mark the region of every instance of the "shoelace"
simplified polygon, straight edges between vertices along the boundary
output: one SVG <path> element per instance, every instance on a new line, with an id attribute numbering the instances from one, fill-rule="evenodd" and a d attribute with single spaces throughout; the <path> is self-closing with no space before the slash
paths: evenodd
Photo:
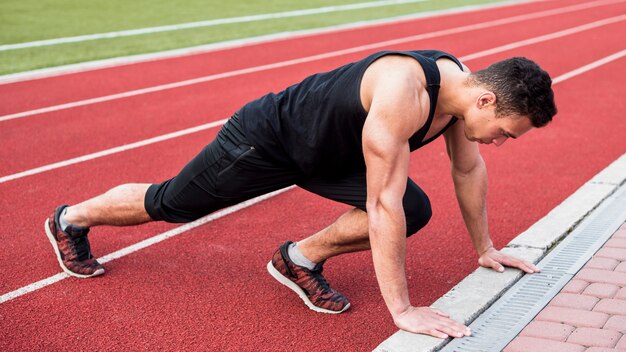
<path id="1" fill-rule="evenodd" d="M 86 236 L 74 238 L 73 239 L 70 235 L 69 239 L 72 245 L 71 248 L 73 253 L 76 254 L 77 261 L 82 261 L 90 258 L 91 257 L 89 244 L 86 240 Z"/>
<path id="2" fill-rule="evenodd" d="M 322 274 L 321 276 L 322 270 L 314 270 L 316 271 L 311 270 L 310 272 L 314 279 L 315 279 L 316 287 L 322 291 L 322 294 L 325 294 L 332 291 L 328 283 Z"/>

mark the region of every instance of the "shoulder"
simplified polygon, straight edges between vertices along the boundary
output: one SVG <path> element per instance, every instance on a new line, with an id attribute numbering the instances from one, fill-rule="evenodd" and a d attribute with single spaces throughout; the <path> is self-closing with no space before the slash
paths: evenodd
<path id="1" fill-rule="evenodd" d="M 447 57 L 442 57 L 437 60 L 436 63 L 440 72 L 449 72 L 453 73 L 455 72 L 459 72 L 460 68 L 458 64 L 454 61 L 451 59 Z M 462 71 L 467 73 L 471 73 L 471 70 L 463 63 L 459 61 L 462 67 Z"/>
<path id="2" fill-rule="evenodd" d="M 375 92 L 377 87 L 391 83 L 394 84 L 401 84 L 401 88 L 411 87 L 424 90 L 426 83 L 424 72 L 419 62 L 413 58 L 408 56 L 394 55 L 388 55 L 378 59 L 371 64 L 365 71 L 361 85 L 361 90 Z"/>
<path id="3" fill-rule="evenodd" d="M 360 89 L 361 99 L 363 106 L 368 113 L 368 119 L 373 116 L 383 116 L 397 120 L 406 128 L 414 131 L 420 128 L 427 117 L 430 106 L 424 73 L 419 62 L 410 57 L 390 55 L 376 61 L 370 65 L 364 74 Z"/>
<path id="4" fill-rule="evenodd" d="M 361 90 L 369 91 L 373 93 L 376 89 L 382 85 L 395 84 L 400 84 L 402 88 L 411 87 L 424 90 L 426 83 L 424 72 L 418 61 L 411 57 L 398 55 L 387 55 L 376 60 L 365 70 L 361 84 Z"/>

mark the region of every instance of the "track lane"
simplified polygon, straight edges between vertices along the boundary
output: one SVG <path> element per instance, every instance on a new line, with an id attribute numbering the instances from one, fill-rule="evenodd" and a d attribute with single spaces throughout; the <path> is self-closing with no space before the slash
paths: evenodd
<path id="1" fill-rule="evenodd" d="M 384 48 L 385 46 L 394 45 L 390 42 L 398 42 L 399 40 L 403 42 L 414 41 L 420 38 L 439 37 L 467 32 L 468 31 L 487 28 L 496 28 L 514 22 L 526 21 L 531 19 L 555 17 L 559 14 L 567 13 L 575 10 L 581 12 L 591 6 L 588 11 L 597 10 L 596 6 L 614 2 L 623 3 L 625 0 L 600 0 L 592 2 L 568 6 L 562 8 L 535 12 L 531 14 L 499 18 L 495 20 L 484 21 L 463 26 L 459 26 L 430 32 L 422 32 L 421 34 L 397 39 L 399 35 L 396 34 L 391 41 L 377 41 L 378 48 Z M 55 105 L 40 109 L 31 110 L 15 114 L 0 116 L 0 122 L 15 118 L 33 116 L 60 109 L 65 109 L 78 106 L 82 104 L 92 104 L 109 99 L 117 99 L 128 94 L 146 94 L 141 92 L 146 90 L 151 91 L 155 89 L 159 90 L 172 85 L 172 82 L 162 86 L 158 86 L 117 94 L 101 96 L 93 99 L 74 101 L 68 104 Z M 334 43 L 352 43 L 352 40 L 343 40 L 333 37 L 331 42 L 321 44 L 322 48 L 322 53 L 328 52 L 329 48 L 337 45 Z M 234 61 L 240 62 L 245 58 L 257 56 L 252 51 Z M 311 47 L 319 47 L 320 43 L 316 40 L 315 45 L 310 45 L 305 48 L 298 48 L 298 52 L 305 51 Z M 199 80 L 195 79 L 179 81 L 181 83 Z M 49 90 L 42 96 L 49 96 Z M 93 89 L 86 87 L 86 91 Z M 316 51 L 313 55 L 321 53 Z M 183 66 L 180 71 L 185 71 Z M 33 96 L 32 91 L 29 98 Z M 253 48 L 256 46 L 249 46 Z"/>
<path id="2" fill-rule="evenodd" d="M 136 163 L 142 160 L 150 158 L 150 154 L 161 154 L 161 151 L 165 152 L 165 156 L 160 156 L 159 159 L 167 156 L 168 151 L 171 157 L 177 159 L 181 165 L 174 164 L 171 168 L 174 173 L 183 164 L 185 159 L 176 158 L 180 150 L 171 147 L 188 147 L 189 143 L 174 143 L 177 141 L 169 141 L 173 145 L 156 151 L 151 148 L 140 149 L 139 153 L 147 155 L 127 160 L 124 155 L 118 155 L 108 162 L 90 162 L 96 165 L 87 165 L 81 168 L 76 168 L 71 175 L 64 174 L 62 179 L 57 175 L 41 175 L 45 178 L 40 182 L 31 183 L 26 180 L 20 180 L 15 182 L 22 182 L 26 185 L 38 185 L 40 190 L 31 186 L 27 193 L 21 190 L 29 187 L 16 184 L 6 188 L 14 188 L 16 196 L 3 199 L 3 208 L 9 209 L 10 207 L 19 212 L 11 214 L 12 223 L 6 224 L 6 227 L 23 226 L 25 220 L 29 225 L 41 223 L 42 213 L 46 213 L 51 202 L 59 203 L 64 199 L 73 204 L 85 196 L 83 190 L 68 189 L 67 185 L 84 184 L 84 180 L 88 180 L 90 174 L 105 175 L 113 164 L 117 172 L 107 180 L 110 184 L 98 185 L 93 193 L 98 194 L 116 184 L 127 181 L 132 175 L 153 174 L 155 172 L 148 172 L 144 169 L 134 169 Z M 37 241 L 38 229 L 42 224 L 33 225 L 33 229 L 22 236 L 6 240 L 8 246 L 18 247 L 1 261 L 5 262 L 0 267 L 8 267 L 16 254 L 24 256 L 47 252 L 49 244 Z M 153 165 L 142 165 L 142 166 L 163 171 L 158 159 Z M 38 263 L 33 261 L 33 270 L 25 270 L 22 274 L 28 277 L 36 270 Z M 437 156 L 430 156 L 432 158 L 418 163 L 431 165 L 436 162 Z M 191 145 L 199 148 L 206 139 L 205 135 L 200 137 L 196 145 Z M 11 189 L 4 189 L 3 194 L 9 194 Z M 15 246 L 12 246 L 11 239 L 17 239 Z M 108 245 L 117 245 L 114 238 Z M 22 244 L 22 250 L 26 250 L 26 253 L 20 253 L 20 244 Z M 108 229 L 114 233 L 119 232 L 119 229 Z M 113 251 L 114 249 L 105 248 L 105 253 Z M 54 195 L 46 194 L 46 190 L 51 190 Z M 129 239 L 138 240 L 131 233 Z M 39 242 L 39 249 L 31 244 Z M 433 174 L 431 178 L 436 179 L 441 178 Z M 619 141 L 615 141 L 612 145 L 619 145 Z M 525 151 L 517 155 L 528 155 Z M 195 149 L 189 152 L 190 156 L 194 153 Z M 10 274 L 21 276 L 19 272 Z M 5 282 L 6 283 L 11 281 L 9 276 Z M 54 202 L 55 196 L 61 198 Z M 28 240 L 32 235 L 34 242 Z M 428 184 L 428 180 L 424 180 L 423 184 Z M 136 230 L 145 231 L 145 227 Z M 174 149 L 173 153 L 166 149 Z M 114 159 L 122 159 L 121 163 Z M 418 174 L 424 174 L 423 169 Z M 94 187 L 87 184 L 90 189 Z M 29 246 L 23 247 L 27 242 Z M 169 177 L 165 175 L 161 179 Z M 41 208 L 41 212 L 35 210 Z"/>
<path id="3" fill-rule="evenodd" d="M 3 346 L 15 349 L 62 348 L 65 341 L 76 341 L 102 349 L 125 349 L 144 345 L 148 349 L 172 349 L 247 350 L 306 350 L 314 344 L 319 351 L 354 350 L 370 350 L 395 330 L 385 310 L 376 285 L 369 253 L 352 254 L 331 260 L 327 266 L 329 280 L 352 299 L 354 306 L 347 314 L 332 316 L 312 313 L 264 272 L 264 264 L 276 245 L 286 238 L 301 238 L 343 211 L 345 207 L 298 190 L 290 192 L 166 242 L 108 264 L 107 276 L 91 280 L 71 279 L 0 306 L 0 315 L 12 318 L 13 324 L 0 332 L 0 341 L 12 342 Z M 611 81 L 620 62 L 598 69 L 557 87 L 562 118 L 545 130 L 535 131 L 522 139 L 499 148 L 482 148 L 490 169 L 491 184 L 490 201 L 491 227 L 497 244 L 501 245 L 544 214 L 594 173 L 608 164 L 616 152 L 605 147 L 616 143 L 614 138 L 564 156 L 571 146 L 554 143 L 570 136 L 575 139 L 604 137 L 609 129 L 626 127 L 619 117 L 624 88 L 616 90 Z M 433 200 L 435 215 L 425 232 L 409 240 L 407 266 L 413 304 L 429 304 L 472 270 L 476 263 L 455 204 L 450 180 L 441 176 L 448 173 L 448 164 L 440 140 L 412 158 L 411 172 Z M 587 102 L 601 98 L 618 103 L 615 107 L 571 104 L 564 104 L 565 100 Z M 570 170 L 579 152 L 585 152 L 584 157 L 595 156 L 585 161 L 584 176 Z M 620 122 L 611 126 L 583 129 L 591 112 L 599 117 L 598 122 Z M 114 237 L 98 229 L 94 237 L 94 248 L 100 249 Z M 64 310 L 79 312 L 84 318 L 78 325 Z M 61 327 L 52 336 L 45 334 L 50 324 Z M 537 188 L 547 177 L 558 179 L 544 188 Z M 583 90 L 592 78 L 596 89 L 591 92 Z M 298 222 L 285 219 L 284 209 L 289 209 L 289 218 L 297 218 Z M 526 155 L 511 161 L 513 155 Z M 56 266 L 51 257 L 48 265 Z M 552 164 L 552 168 L 536 168 Z M 429 164 L 428 170 L 419 166 Z"/>
<path id="4" fill-rule="evenodd" d="M 77 337 L 102 349 L 109 347 L 130 348 L 140 345 L 172 350 L 182 345 L 201 348 L 253 350 L 261 346 L 271 349 L 307 349 L 319 340 L 328 342 L 320 350 L 355 350 L 371 348 L 395 329 L 387 317 L 373 277 L 367 253 L 338 258 L 327 267 L 331 281 L 356 303 L 350 314 L 329 317 L 310 313 L 265 274 L 263 266 L 274 247 L 284 239 L 304 236 L 346 209 L 300 191 L 294 191 L 177 239 L 109 264 L 110 275 L 94 280 L 69 280 L 0 307 L 0 316 L 16 317 L 14 324 L 2 333 L 1 341 L 13 341 L 12 336 L 24 347 L 49 346 L 63 347 L 62 340 L 49 337 L 41 329 L 54 314 L 54 325 L 66 327 L 59 334 L 73 339 Z M 619 71 L 621 60 L 556 87 L 561 117 L 545 130 L 539 130 L 501 148 L 483 148 L 489 167 L 492 189 L 490 193 L 492 228 L 496 242 L 502 244 L 536 220 L 620 153 L 610 148 L 621 142 L 613 131 L 626 128 L 617 113 L 624 110 L 623 87 L 615 87 L 611 82 Z M 450 182 L 441 181 L 448 172 L 442 142 L 438 142 L 413 157 L 411 171 L 435 203 L 435 217 L 424 234 L 409 241 L 410 257 L 407 264 L 414 304 L 427 304 L 465 275 L 475 264 L 452 194 Z M 162 157 L 178 162 L 183 150 L 167 151 L 151 147 L 128 153 L 147 152 L 121 164 L 114 162 L 84 171 L 73 167 L 74 174 L 60 171 L 45 187 L 57 189 L 57 197 L 62 198 L 64 190 L 69 199 L 79 199 L 86 191 L 70 187 L 85 175 L 105 174 L 113 168 L 119 174 L 136 167 L 162 150 Z M 114 228 L 108 239 L 104 229 L 98 229 L 94 237 L 94 249 L 100 253 L 121 231 Z M 306 214 L 296 224 L 285 223 L 284 214 L 274 209 L 292 209 Z M 29 188 L 39 183 L 32 179 L 11 184 L 19 191 L 44 198 Z M 70 305 L 85 316 L 86 321 L 78 324 L 61 312 Z M 40 265 L 32 270 L 41 273 L 43 259 L 56 268 L 52 256 L 34 252 L 31 257 Z M 233 247 L 233 241 L 242 246 L 244 259 L 222 259 Z M 597 116 L 597 122 L 613 122 L 610 126 L 579 127 L 588 124 L 590 115 Z M 146 172 L 160 173 L 171 166 L 155 163 Z M 532 55 L 540 62 L 555 53 L 543 50 Z M 537 190 L 547 176 L 557 180 L 557 184 Z M 592 145 L 554 145 L 564 140 L 583 141 Z M 31 242 L 49 245 L 36 229 Z M 583 157 L 584 168 L 571 168 L 581 163 L 577 156 Z M 242 333 L 250 333 L 255 339 L 242 339 Z M 615 104 L 594 105 L 598 99 Z M 105 187 L 99 181 L 85 187 Z M 233 290 L 228 298 L 222 297 L 225 289 Z M 74 292 L 84 292 L 81 299 L 75 299 Z M 536 164 L 554 166 L 537 170 Z M 587 91 L 592 78 L 595 91 Z M 251 238 L 250 230 L 262 234 Z M 111 175 L 108 181 L 114 184 L 116 175 Z M 49 206 L 50 198 L 39 201 Z M 191 246 L 199 246 L 198 251 L 189 251 Z M 61 182 L 59 175 L 71 176 Z M 450 263 L 449 258 L 459 258 L 458 262 Z M 133 295 L 119 294 L 131 290 Z M 183 254 L 171 259 L 172 253 Z M 419 165 L 430 165 L 426 171 Z M 297 324 L 302 329 L 290 330 Z M 221 263 L 214 267 L 205 263 Z M 526 157 L 513 159 L 514 154 Z M 213 276 L 222 272 L 231 275 Z"/>
<path id="5" fill-rule="evenodd" d="M 566 4 L 577 4 L 589 1 L 568 1 L 532 2 L 498 8 L 460 14 L 447 15 L 389 24 L 371 26 L 367 38 L 360 35 L 361 28 L 344 30 L 274 41 L 241 47 L 219 50 L 201 54 L 109 68 L 60 76 L 8 84 L 0 84 L 0 115 L 22 111 L 136 89 L 222 72 L 249 67 L 251 62 L 258 65 L 267 64 L 281 60 L 316 54 L 344 47 L 347 42 L 353 46 L 397 38 L 399 33 L 421 33 L 449 28 L 448 21 L 457 25 L 464 25 L 483 22 L 524 13 L 558 8 Z M 308 42 L 306 46 L 298 44 L 301 39 Z M 33 95 L 33 91 L 43 93 Z"/>
<path id="6" fill-rule="evenodd" d="M 293 83 L 313 72 L 327 70 L 346 62 L 361 58 L 366 53 L 357 53 L 340 57 L 321 60 L 312 63 L 302 64 L 209 82 L 201 84 L 93 105 L 46 114 L 39 118 L 5 121 L 4 139 L 7 146 L 0 151 L 0 158 L 7 160 L 0 167 L 0 173 L 4 176 L 41 166 L 177 130 L 202 124 L 229 116 L 243 104 L 268 91 L 277 90 Z M 451 36 L 442 49 L 457 53 L 459 57 L 509 43 L 497 38 L 497 32 L 486 30 L 477 32 L 486 40 L 471 50 L 467 47 L 474 44 L 460 36 Z M 543 34 L 548 30 L 562 30 L 563 26 L 540 26 L 537 21 L 532 28 L 542 28 L 535 33 L 526 33 L 525 29 L 508 31 L 512 42 Z M 557 39 L 566 40 L 572 36 L 585 35 L 593 39 L 600 31 L 622 31 L 624 21 Z M 410 45 L 394 46 L 389 49 L 408 49 L 412 47 L 434 47 L 441 42 L 437 39 L 419 41 Z M 579 17 L 574 24 L 568 24 L 567 29 L 581 23 Z M 253 86 L 248 85 L 250 78 L 260 83 Z M 594 19 L 585 17 L 583 23 L 591 23 Z M 14 158 L 13 155 L 25 155 L 29 158 Z M 470 67 L 476 68 L 472 61 L 467 61 Z M 206 111 L 211 111 L 213 116 L 207 117 Z M 626 2 L 621 10 L 626 13 Z M 68 139 L 78 143 L 67 144 Z M 88 147 L 82 140 L 89 140 Z M 499 57 L 508 57 L 506 52 Z M 594 45 L 601 45 L 594 39 Z M 22 138 L 28 134 L 32 138 Z M 613 35 L 613 40 L 620 40 Z M 605 13 L 601 18 L 607 18 Z M 85 119 L 91 123 L 85 124 Z"/>
<path id="7" fill-rule="evenodd" d="M 117 184 L 132 181 L 139 181 L 158 182 L 169 177 L 177 172 L 186 160 L 190 159 L 206 142 L 211 140 L 217 129 L 210 131 L 199 133 L 199 137 L 187 137 L 183 140 L 176 140 L 171 145 L 168 141 L 162 146 L 152 146 L 147 150 L 154 150 L 154 154 L 161 155 L 166 148 L 186 148 L 186 144 L 198 141 L 186 154 L 174 155 L 176 161 L 166 174 L 143 170 L 133 170 L 133 166 L 138 163 L 146 163 L 142 160 L 154 160 L 152 164 L 156 164 L 159 169 L 164 162 L 158 158 L 148 157 L 133 160 L 130 164 L 123 162 L 124 155 L 108 157 L 101 160 L 88 162 L 83 165 L 78 165 L 52 173 L 48 177 L 11 181 L 2 187 L 2 193 L 6 195 L 2 200 L 1 207 L 7 209 L 23 207 L 37 215 L 22 214 L 13 218 L 23 220 L 32 219 L 33 223 L 41 222 L 42 213 L 47 215 L 49 205 L 61 202 L 62 198 L 56 201 L 52 200 L 42 188 L 43 184 L 53 188 L 61 186 L 59 196 L 65 193 L 70 198 L 65 200 L 73 204 L 87 196 L 83 190 L 70 190 L 58 182 L 73 185 L 79 185 L 92 175 L 109 175 L 114 168 L 116 178 L 110 178 L 108 182 L 98 185 L 92 194 L 98 194 Z M 592 61 L 608 49 L 589 47 L 587 51 L 589 58 L 581 53 L 575 48 L 570 51 L 571 55 L 576 55 L 578 59 L 584 59 L 586 63 Z M 571 70 L 581 64 L 568 64 L 548 69 L 556 75 Z M 532 48 L 538 52 L 550 52 L 544 45 L 554 46 L 559 43 L 545 43 Z M 12 259 L 6 252 L 5 257 L 0 260 L 0 267 L 7 267 Z M 16 252 L 22 255 L 27 255 L 31 248 L 17 248 Z M 38 224 L 30 232 L 36 241 L 40 225 Z M 491 61 L 490 57 L 476 61 L 477 64 L 485 65 Z M 24 193 L 33 195 L 37 199 L 24 199 Z M 48 249 L 45 245 L 39 248 L 45 253 Z M 5 283 L 11 286 L 11 279 L 6 279 Z M 146 168 L 154 168 L 154 165 L 142 165 Z M 578 39 L 589 42 L 588 38 L 583 37 Z M 17 245 L 23 238 L 16 238 Z M 72 199 L 72 193 L 78 198 Z M 570 47 L 564 43 L 562 47 Z M 94 187 L 87 184 L 88 189 Z M 538 58 L 543 60 L 545 55 Z M 107 249 L 104 253 L 112 252 Z M 18 282 L 24 279 L 17 278 Z M 41 203 L 40 207 L 34 206 Z M 31 273 L 28 269 L 25 273 Z M 10 224 L 19 226 L 21 224 Z"/>

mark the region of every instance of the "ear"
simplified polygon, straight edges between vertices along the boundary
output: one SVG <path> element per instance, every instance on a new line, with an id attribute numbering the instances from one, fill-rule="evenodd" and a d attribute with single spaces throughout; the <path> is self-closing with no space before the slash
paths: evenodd
<path id="1" fill-rule="evenodd" d="M 479 95 L 476 101 L 476 105 L 478 109 L 488 108 L 494 106 L 495 106 L 496 101 L 496 97 L 494 93 L 490 91 L 485 91 Z"/>

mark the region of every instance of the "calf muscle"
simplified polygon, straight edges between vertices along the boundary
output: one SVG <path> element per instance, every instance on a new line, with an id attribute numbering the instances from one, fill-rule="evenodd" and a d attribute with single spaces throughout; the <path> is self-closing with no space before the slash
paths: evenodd
<path id="1" fill-rule="evenodd" d="M 67 208 L 65 216 L 66 221 L 77 226 L 88 227 L 102 225 L 124 226 L 141 224 L 152 220 L 145 209 L 144 202 L 145 195 L 150 184 L 125 184 L 113 188 L 105 193 L 73 206 Z"/>

